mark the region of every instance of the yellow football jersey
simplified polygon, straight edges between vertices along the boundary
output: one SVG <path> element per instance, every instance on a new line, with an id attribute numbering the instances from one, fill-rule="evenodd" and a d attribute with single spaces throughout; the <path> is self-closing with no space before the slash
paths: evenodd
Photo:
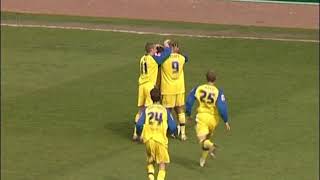
<path id="1" fill-rule="evenodd" d="M 167 134 L 168 122 L 167 112 L 166 108 L 159 104 L 152 104 L 145 109 L 145 121 L 141 137 L 142 137 L 143 141 L 146 142 L 151 139 L 160 143 L 164 145 L 168 145 L 168 139 L 166 135 Z"/>
<path id="2" fill-rule="evenodd" d="M 216 107 L 216 103 L 219 93 L 219 92 L 218 88 L 213 85 L 205 84 L 204 85 L 198 86 L 198 87 L 195 93 L 195 97 L 198 103 L 197 113 L 207 113 L 212 114 L 217 117 L 218 115 L 219 117 L 218 111 Z"/>
<path id="3" fill-rule="evenodd" d="M 139 81 L 139 85 L 143 84 L 147 82 L 151 82 L 154 85 L 156 85 L 158 72 L 158 65 L 157 63 L 151 55 L 145 55 L 141 58 L 140 63 L 140 72 Z"/>
<path id="4" fill-rule="evenodd" d="M 161 69 L 161 93 L 164 94 L 176 94 L 185 93 L 184 73 L 183 69 L 186 61 L 185 57 L 180 54 L 176 53 L 171 53 L 171 54 L 167 60 L 162 64 Z"/>

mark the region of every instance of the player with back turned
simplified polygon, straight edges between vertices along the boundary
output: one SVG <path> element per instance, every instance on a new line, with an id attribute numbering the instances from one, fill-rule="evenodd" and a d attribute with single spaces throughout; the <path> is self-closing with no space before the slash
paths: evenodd
<path id="1" fill-rule="evenodd" d="M 165 107 L 171 110 L 171 112 L 173 108 L 178 116 L 179 125 L 178 127 L 180 136 L 182 141 L 187 139 L 185 128 L 185 112 L 184 114 L 185 95 L 184 68 L 184 64 L 188 61 L 187 57 L 180 54 L 180 49 L 178 43 L 174 41 L 170 41 L 169 44 L 172 49 L 172 52 L 168 58 L 161 66 L 161 83 L 162 103 Z"/>
<path id="2" fill-rule="evenodd" d="M 213 134 L 215 129 L 219 122 L 220 118 L 222 118 L 225 124 L 226 130 L 230 132 L 230 126 L 228 121 L 227 104 L 222 90 L 217 88 L 215 84 L 216 80 L 216 74 L 212 71 L 208 71 L 206 75 L 207 83 L 199 86 L 194 87 L 189 94 L 187 98 L 186 107 L 186 114 L 190 117 L 193 104 L 194 104 L 195 100 L 199 103 L 198 104 L 196 119 L 196 133 L 200 144 L 202 148 L 202 154 L 200 160 L 200 166 L 202 167 L 205 165 L 208 154 L 215 157 L 215 151 L 216 147 L 214 141 L 209 140 Z"/>
<path id="3" fill-rule="evenodd" d="M 139 83 L 138 94 L 138 106 L 139 110 L 135 117 L 135 124 L 136 122 L 140 116 L 144 108 L 153 103 L 152 102 L 150 95 L 150 91 L 157 85 L 158 67 L 158 66 L 162 64 L 165 59 L 169 56 L 171 52 L 171 48 L 167 47 L 164 47 L 163 52 L 160 54 L 156 56 L 157 50 L 157 45 L 153 43 L 146 43 L 145 48 L 146 54 L 141 57 L 140 62 L 140 73 L 138 83 Z M 136 128 L 134 128 L 134 131 L 132 139 L 134 140 L 138 140 L 139 139 L 136 133 Z"/>
<path id="4" fill-rule="evenodd" d="M 144 109 L 141 115 L 136 124 L 137 133 L 141 138 L 146 146 L 147 162 L 147 171 L 149 180 L 154 180 L 154 176 L 155 172 L 154 165 L 157 164 L 159 165 L 159 170 L 157 180 L 164 180 L 166 173 L 166 166 L 170 161 L 168 150 L 168 146 L 167 129 L 172 134 L 176 134 L 177 130 L 175 122 L 170 112 L 165 107 L 160 104 L 161 96 L 159 88 L 153 88 L 150 93 L 153 104 Z"/>

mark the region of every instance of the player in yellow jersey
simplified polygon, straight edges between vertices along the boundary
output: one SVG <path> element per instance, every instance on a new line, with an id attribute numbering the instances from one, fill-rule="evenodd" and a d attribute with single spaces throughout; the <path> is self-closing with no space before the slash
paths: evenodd
<path id="1" fill-rule="evenodd" d="M 161 96 L 159 88 L 153 88 L 150 93 L 153 104 L 146 107 L 139 119 L 136 125 L 137 131 L 146 147 L 147 161 L 147 171 L 149 180 L 154 180 L 154 176 L 155 172 L 154 168 L 154 164 L 159 164 L 159 170 L 157 180 L 164 180 L 166 172 L 166 166 L 170 161 L 168 150 L 168 146 L 167 129 L 172 133 L 177 133 L 177 130 L 175 122 L 170 112 L 165 107 L 160 104 Z"/>
<path id="2" fill-rule="evenodd" d="M 179 53 L 180 50 L 177 42 L 172 41 L 168 43 L 172 49 L 172 52 L 166 61 L 162 64 L 161 69 L 161 83 L 162 103 L 165 107 L 170 109 L 171 111 L 173 108 L 178 116 L 179 125 L 178 127 L 180 136 L 182 141 L 187 139 L 185 128 L 185 112 L 184 114 L 185 94 L 184 70 L 184 65 L 188 59 L 184 56 Z"/>
<path id="3" fill-rule="evenodd" d="M 196 87 L 192 89 L 187 98 L 186 107 L 186 114 L 190 117 L 193 104 L 196 99 L 198 105 L 196 119 L 196 131 L 199 142 L 202 148 L 202 154 L 200 160 L 200 165 L 202 168 L 205 164 L 208 153 L 215 158 L 215 151 L 216 147 L 214 141 L 209 140 L 213 134 L 215 129 L 219 122 L 221 117 L 225 123 L 226 130 L 230 132 L 230 126 L 228 122 L 227 106 L 226 102 L 225 97 L 222 90 L 217 88 L 215 85 L 216 78 L 216 74 L 212 71 L 208 71 L 206 75 L 207 83 Z"/>
<path id="4" fill-rule="evenodd" d="M 143 109 L 149 105 L 153 103 L 152 102 L 150 95 L 150 91 L 156 86 L 157 82 L 158 68 L 163 62 L 169 56 L 171 52 L 171 50 L 169 47 L 165 47 L 162 53 L 161 54 L 156 56 L 157 50 L 157 45 L 153 43 L 146 43 L 145 48 L 146 54 L 141 57 L 140 62 L 140 74 L 138 82 L 139 83 L 138 94 L 138 106 L 139 110 L 135 117 L 135 124 L 138 119 Z M 136 133 L 136 128 L 134 128 L 134 131 L 132 139 L 134 140 L 138 140 L 138 137 Z"/>

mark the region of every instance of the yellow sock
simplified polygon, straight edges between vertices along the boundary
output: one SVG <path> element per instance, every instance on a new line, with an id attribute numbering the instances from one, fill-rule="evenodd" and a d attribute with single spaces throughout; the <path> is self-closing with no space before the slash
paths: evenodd
<path id="1" fill-rule="evenodd" d="M 177 126 L 178 135 L 180 135 L 180 132 L 181 128 L 179 124 Z"/>
<path id="2" fill-rule="evenodd" d="M 186 135 L 185 129 L 185 125 L 183 124 L 181 125 L 180 123 L 180 131 L 181 135 Z"/>
<path id="3" fill-rule="evenodd" d="M 164 180 L 165 179 L 166 171 L 164 170 L 159 170 L 157 178 L 157 180 Z"/>
<path id="4" fill-rule="evenodd" d="M 208 139 L 207 139 L 203 141 L 202 144 L 202 149 L 203 151 L 201 157 L 202 159 L 206 159 L 208 155 L 209 151 L 213 146 L 214 144 Z"/>
<path id="5" fill-rule="evenodd" d="M 152 174 L 148 174 L 148 180 L 154 180 L 154 175 Z"/>
<path id="6" fill-rule="evenodd" d="M 148 164 L 147 167 L 148 176 L 149 180 L 154 180 L 154 168 L 153 164 Z"/>
<path id="7" fill-rule="evenodd" d="M 206 160 L 207 157 L 209 152 L 208 150 L 203 150 L 201 156 L 202 159 Z"/>
<path id="8" fill-rule="evenodd" d="M 185 129 L 185 121 L 186 121 L 185 117 L 185 113 L 180 113 L 178 114 L 178 118 L 180 125 L 180 132 L 183 136 L 184 135 L 186 134 Z"/>
<path id="9" fill-rule="evenodd" d="M 136 137 L 137 137 L 136 127 L 134 127 L 134 131 L 133 136 Z"/>

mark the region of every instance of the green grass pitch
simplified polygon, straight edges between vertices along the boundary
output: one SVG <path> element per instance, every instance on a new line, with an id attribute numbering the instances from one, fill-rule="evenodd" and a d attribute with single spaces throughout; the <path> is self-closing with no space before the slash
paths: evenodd
<path id="1" fill-rule="evenodd" d="M 143 47 L 146 41 L 159 41 L 165 38 L 161 36 L 89 31 L 30 28 L 1 27 L 1 178 L 8 180 L 136 180 L 146 179 L 144 146 L 130 141 L 134 116 L 136 112 L 138 67 L 138 60 L 144 52 Z M 179 40 L 184 51 L 189 53 L 190 59 L 185 68 L 185 79 L 187 92 L 195 85 L 205 82 L 204 74 L 209 68 L 218 72 L 218 86 L 224 89 L 229 105 L 230 121 L 232 128 L 231 134 L 225 134 L 221 123 L 214 138 L 221 147 L 215 160 L 209 160 L 205 168 L 199 168 L 198 163 L 200 152 L 195 136 L 193 123 L 187 126 L 189 140 L 185 142 L 170 139 L 169 149 L 172 163 L 168 167 L 167 180 L 207 180 L 211 179 L 222 180 L 287 180 L 318 179 L 319 157 L 318 151 L 319 85 L 319 43 L 287 42 L 259 40 L 213 39 L 182 37 L 170 37 Z"/>

